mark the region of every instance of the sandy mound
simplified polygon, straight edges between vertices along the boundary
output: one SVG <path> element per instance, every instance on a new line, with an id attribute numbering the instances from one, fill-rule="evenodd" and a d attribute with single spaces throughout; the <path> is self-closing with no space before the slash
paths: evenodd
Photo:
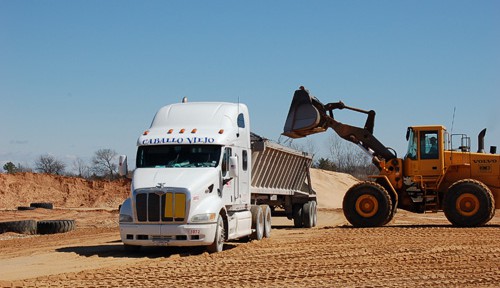
<path id="1" fill-rule="evenodd" d="M 52 202 L 56 207 L 71 208 L 116 208 L 129 196 L 130 182 L 129 178 L 115 181 L 89 181 L 82 178 L 30 173 L 19 173 L 17 174 L 0 174 L 0 209 L 15 209 L 19 206 L 27 206 L 34 202 Z M 341 208 L 343 197 L 348 188 L 358 181 L 350 175 L 341 173 L 316 169 L 311 169 L 311 175 L 313 188 L 317 193 L 319 208 Z"/>
<path id="2" fill-rule="evenodd" d="M 110 182 L 108 181 L 89 181 L 82 178 L 30 173 L 18 173 L 16 174 L 0 174 L 0 209 L 14 209 L 18 206 L 29 206 L 30 203 L 37 202 L 53 202 L 54 206 L 67 208 L 74 207 L 103 208 L 116 208 L 128 197 L 130 186 L 130 180 L 124 179 Z"/>
<path id="3" fill-rule="evenodd" d="M 342 203 L 344 195 L 350 187 L 359 181 L 358 179 L 348 174 L 318 169 L 311 169 L 311 180 L 313 189 L 317 192 L 318 208 L 342 208 Z"/>

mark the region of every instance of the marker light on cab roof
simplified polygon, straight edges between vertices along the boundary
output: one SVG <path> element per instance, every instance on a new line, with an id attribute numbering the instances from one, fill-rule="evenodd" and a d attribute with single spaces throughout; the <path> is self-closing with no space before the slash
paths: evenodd
<path id="1" fill-rule="evenodd" d="M 174 133 L 173 132 L 173 129 L 169 129 L 167 133 L 170 134 Z"/>
<path id="2" fill-rule="evenodd" d="M 224 129 L 220 129 L 218 133 L 221 134 L 225 133 L 224 132 Z"/>
<path id="3" fill-rule="evenodd" d="M 149 134 L 149 130 L 147 130 L 143 132 L 143 135 L 148 135 Z"/>
<path id="4" fill-rule="evenodd" d="M 181 134 L 185 132 L 185 129 L 184 128 L 180 130 L 179 133 Z"/>
<path id="5" fill-rule="evenodd" d="M 190 132 L 193 134 L 197 132 L 197 129 L 195 128 Z"/>

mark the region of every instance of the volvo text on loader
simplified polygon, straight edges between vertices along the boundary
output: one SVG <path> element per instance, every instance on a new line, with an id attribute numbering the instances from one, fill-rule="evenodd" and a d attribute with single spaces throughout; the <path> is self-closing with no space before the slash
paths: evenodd
<path id="1" fill-rule="evenodd" d="M 349 107 L 342 102 L 323 104 L 303 87 L 295 92 L 284 128 L 284 135 L 293 138 L 300 138 L 312 134 L 326 131 L 330 127 L 342 138 L 358 145 L 372 155 L 374 163 L 381 173 L 369 177 L 374 181 L 366 181 L 356 184 L 346 192 L 343 202 L 343 211 L 348 221 L 355 227 L 368 227 L 381 226 L 392 220 L 397 208 L 418 213 L 444 211 L 447 218 L 453 225 L 467 227 L 480 226 L 491 220 L 496 210 L 500 208 L 500 155 L 496 153 L 496 146 L 492 146 L 489 153 L 484 152 L 484 143 L 485 129 L 478 135 L 478 152 L 472 152 L 470 148 L 470 138 L 462 134 L 451 136 L 442 125 L 408 127 L 406 136 L 408 143 L 408 150 L 403 158 L 398 158 L 394 150 L 383 145 L 373 134 L 375 112 Z M 354 127 L 334 120 L 333 109 L 347 109 L 367 114 L 367 119 L 364 127 Z"/>

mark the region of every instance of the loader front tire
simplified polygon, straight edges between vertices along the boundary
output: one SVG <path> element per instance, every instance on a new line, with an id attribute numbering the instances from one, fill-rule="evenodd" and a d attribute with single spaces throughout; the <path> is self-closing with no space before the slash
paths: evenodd
<path id="1" fill-rule="evenodd" d="M 446 217 L 453 225 L 461 227 L 474 227 L 484 225 L 493 218 L 495 211 L 495 202 L 490 189 L 485 185 L 477 180 L 469 179 L 465 179 L 456 182 L 450 186 L 444 197 L 443 204 L 443 209 Z"/>
<path id="2" fill-rule="evenodd" d="M 354 227 L 373 227 L 382 226 L 389 222 L 392 212 L 392 201 L 388 193 L 385 188 L 375 182 L 365 181 L 352 186 L 345 195 L 343 201 L 343 211 L 346 218 Z"/>

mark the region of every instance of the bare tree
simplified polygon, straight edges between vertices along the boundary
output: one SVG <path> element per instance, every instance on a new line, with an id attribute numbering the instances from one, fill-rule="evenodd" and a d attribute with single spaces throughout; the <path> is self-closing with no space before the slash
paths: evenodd
<path id="1" fill-rule="evenodd" d="M 96 175 L 105 177 L 111 179 L 115 178 L 117 173 L 117 167 L 116 160 L 117 152 L 111 149 L 100 149 L 96 151 L 94 156 L 92 159 L 92 170 Z"/>
<path id="2" fill-rule="evenodd" d="M 84 160 L 78 157 L 73 162 L 73 167 L 74 171 L 76 171 L 78 177 L 86 178 L 86 179 L 90 178 L 91 174 L 90 167 Z"/>
<path id="3" fill-rule="evenodd" d="M 350 174 L 361 179 L 365 179 L 368 175 L 377 174 L 377 168 L 372 163 L 372 158 L 359 147 L 352 143 L 341 139 L 338 135 L 334 134 L 329 137 L 329 148 L 332 161 L 335 165 L 336 171 Z"/>
<path id="4" fill-rule="evenodd" d="M 67 165 L 63 162 L 57 159 L 53 156 L 48 154 L 44 155 L 42 155 L 36 160 L 35 161 L 35 170 L 38 172 L 42 173 L 55 174 L 59 175 L 63 173 L 66 166 Z"/>

